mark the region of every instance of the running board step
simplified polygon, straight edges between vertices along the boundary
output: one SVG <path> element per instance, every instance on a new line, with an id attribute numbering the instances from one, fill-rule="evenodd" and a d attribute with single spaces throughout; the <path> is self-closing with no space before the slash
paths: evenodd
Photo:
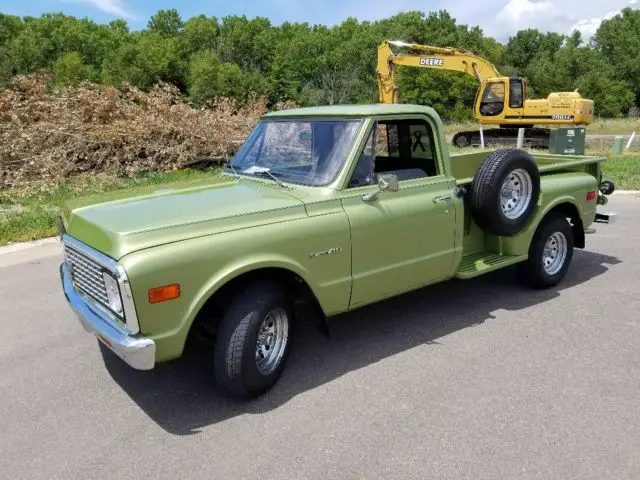
<path id="1" fill-rule="evenodd" d="M 456 278 L 463 279 L 468 279 L 511 265 L 518 263 L 527 259 L 527 255 L 514 256 L 497 254 L 497 253 L 485 251 L 480 252 L 464 256 L 459 266 Z"/>

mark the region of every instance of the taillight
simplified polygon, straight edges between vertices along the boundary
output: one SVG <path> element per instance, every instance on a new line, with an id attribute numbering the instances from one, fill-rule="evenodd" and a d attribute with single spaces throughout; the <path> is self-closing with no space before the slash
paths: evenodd
<path id="1" fill-rule="evenodd" d="M 595 199 L 597 194 L 596 191 L 588 191 L 586 195 L 586 199 L 587 201 L 591 201 Z"/>

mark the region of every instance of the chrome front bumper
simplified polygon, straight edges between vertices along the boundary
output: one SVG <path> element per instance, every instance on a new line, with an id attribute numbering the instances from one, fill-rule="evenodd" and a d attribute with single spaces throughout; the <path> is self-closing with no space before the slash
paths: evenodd
<path id="1" fill-rule="evenodd" d="M 72 309 L 75 313 L 86 331 L 97 336 L 99 340 L 112 350 L 119 357 L 132 367 L 139 370 L 149 370 L 153 368 L 155 363 L 155 344 L 153 340 L 141 337 L 133 337 L 124 330 L 103 318 L 100 313 L 93 309 L 89 305 L 75 290 L 72 283 L 70 273 L 66 265 L 62 264 L 59 269 L 64 293 Z"/>

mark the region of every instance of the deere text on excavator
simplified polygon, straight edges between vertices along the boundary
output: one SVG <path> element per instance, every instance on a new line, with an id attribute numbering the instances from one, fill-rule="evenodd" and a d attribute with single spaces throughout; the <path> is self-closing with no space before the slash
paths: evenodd
<path id="1" fill-rule="evenodd" d="M 593 121 L 593 100 L 584 99 L 578 92 L 551 92 L 546 99 L 527 99 L 527 89 L 526 82 L 523 78 L 501 76 L 496 68 L 492 63 L 465 50 L 449 47 L 437 47 L 394 41 L 384 41 L 378 46 L 377 69 L 377 78 L 379 90 L 379 102 L 384 103 L 401 103 L 395 77 L 397 66 L 402 66 L 457 71 L 473 76 L 481 82 L 474 101 L 473 112 L 481 125 L 497 125 L 502 128 L 484 130 L 484 139 L 487 145 L 495 144 L 508 145 L 515 143 L 519 128 L 525 128 L 524 144 L 531 147 L 549 148 L 550 130 L 546 128 L 533 128 L 535 124 L 568 126 L 587 125 Z M 456 133 L 452 142 L 459 147 L 480 144 L 480 130 Z M 412 53 L 395 53 L 391 47 L 408 48 Z"/>

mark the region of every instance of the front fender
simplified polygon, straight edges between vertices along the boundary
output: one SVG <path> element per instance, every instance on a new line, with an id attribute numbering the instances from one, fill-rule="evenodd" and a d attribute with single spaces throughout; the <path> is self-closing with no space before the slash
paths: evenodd
<path id="1" fill-rule="evenodd" d="M 142 335 L 152 338 L 156 342 L 157 362 L 181 356 L 190 327 L 199 311 L 209 298 L 223 286 L 240 275 L 262 268 L 278 268 L 285 269 L 299 276 L 307 283 L 325 314 L 330 315 L 348 309 L 351 281 L 351 253 L 348 222 L 342 211 L 337 213 L 303 218 L 280 223 L 236 230 L 172 243 L 133 253 L 120 260 L 129 275 Z M 181 296 L 177 299 L 151 305 L 147 299 L 149 288 L 180 283 Z M 340 247 L 340 253 L 314 258 L 309 253 L 332 247 Z"/>
<path id="2" fill-rule="evenodd" d="M 194 320 L 197 314 L 211 296 L 230 282 L 239 277 L 245 274 L 262 269 L 277 268 L 289 271 L 297 275 L 305 281 L 317 298 L 317 294 L 318 286 L 314 284 L 312 275 L 300 263 L 289 257 L 281 255 L 256 254 L 258 255 L 247 255 L 231 262 L 220 269 L 206 282 L 194 297 L 189 309 L 191 312 L 187 319 L 187 323 L 191 324 Z"/>

